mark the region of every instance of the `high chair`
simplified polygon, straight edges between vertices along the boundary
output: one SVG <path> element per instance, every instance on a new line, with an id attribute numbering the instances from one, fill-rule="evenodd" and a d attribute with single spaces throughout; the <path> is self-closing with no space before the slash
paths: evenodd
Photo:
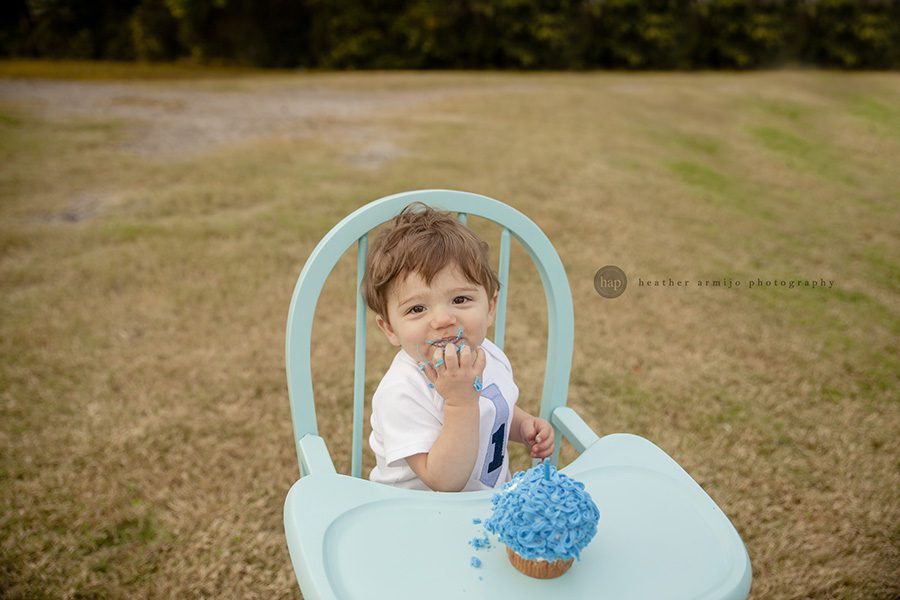
<path id="1" fill-rule="evenodd" d="M 752 582 L 749 556 L 735 528 L 711 498 L 675 461 L 650 441 L 623 432 L 599 437 L 566 403 L 574 337 L 573 305 L 569 284 L 561 260 L 543 231 L 520 211 L 486 196 L 451 190 L 421 190 L 392 195 L 367 204 L 343 219 L 318 243 L 301 271 L 290 305 L 286 336 L 286 367 L 294 436 L 301 476 L 288 493 L 284 508 L 285 533 L 291 559 L 303 596 L 308 600 L 515 598 L 519 600 L 577 599 L 644 600 L 746 599 Z M 560 438 L 565 436 L 580 455 L 561 471 L 584 483 L 601 512 L 597 535 L 568 572 L 555 580 L 534 580 L 514 570 L 497 538 L 491 536 L 491 548 L 478 550 L 468 543 L 485 532 L 473 519 L 490 517 L 492 491 L 448 493 L 399 489 L 361 478 L 365 367 L 366 305 L 357 293 L 352 457 L 350 476 L 337 473 L 323 438 L 319 436 L 313 394 L 310 345 L 315 308 L 325 280 L 345 251 L 358 244 L 357 291 L 362 279 L 369 231 L 386 222 L 415 200 L 454 212 L 465 222 L 467 214 L 484 218 L 500 226 L 499 292 L 494 342 L 503 348 L 511 239 L 515 238 L 532 258 L 543 284 L 548 312 L 547 352 L 540 415 L 555 427 L 556 445 L 552 460 L 557 463 Z M 471 565 L 473 555 L 482 560 L 479 569 Z"/>

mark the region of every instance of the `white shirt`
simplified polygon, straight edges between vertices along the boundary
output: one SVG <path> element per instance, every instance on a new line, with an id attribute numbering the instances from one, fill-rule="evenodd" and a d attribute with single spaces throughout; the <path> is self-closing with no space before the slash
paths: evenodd
<path id="1" fill-rule="evenodd" d="M 428 379 L 418 369 L 417 362 L 402 348 L 397 354 L 373 395 L 371 420 L 372 432 L 368 440 L 376 458 L 376 464 L 369 476 L 369 480 L 410 489 L 430 490 L 408 465 L 406 457 L 429 451 L 442 430 L 444 401 L 434 388 L 428 388 Z M 481 346 L 486 356 L 486 366 L 482 377 L 483 387 L 479 400 L 479 451 L 470 477 L 462 491 L 472 491 L 497 488 L 510 479 L 507 445 L 515 406 L 519 391 L 513 380 L 511 365 L 502 350 L 486 338 Z"/>

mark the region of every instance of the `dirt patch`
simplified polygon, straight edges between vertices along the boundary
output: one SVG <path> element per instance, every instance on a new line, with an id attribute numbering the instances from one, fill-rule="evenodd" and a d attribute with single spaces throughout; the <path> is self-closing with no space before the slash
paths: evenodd
<path id="1" fill-rule="evenodd" d="M 259 86 L 242 82 L 216 86 L 205 82 L 193 86 L 181 83 L 175 85 L 72 82 L 36 80 L 0 80 L 0 101 L 25 105 L 42 116 L 55 119 L 80 118 L 116 120 L 125 125 L 126 133 L 120 145 L 120 149 L 142 156 L 167 159 L 177 159 L 205 153 L 222 146 L 271 139 L 295 139 L 330 136 L 347 143 L 346 162 L 367 169 L 376 169 L 403 153 L 397 132 L 379 125 L 379 121 L 406 112 L 422 103 L 466 92 L 452 87 L 422 89 L 346 90 L 295 85 L 288 82 L 265 82 Z"/>

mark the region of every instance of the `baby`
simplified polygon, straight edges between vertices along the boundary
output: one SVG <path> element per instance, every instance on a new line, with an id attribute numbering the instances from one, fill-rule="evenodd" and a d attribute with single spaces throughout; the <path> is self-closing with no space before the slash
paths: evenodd
<path id="1" fill-rule="evenodd" d="M 470 491 L 498 488 L 510 479 L 507 441 L 528 444 L 533 458 L 545 458 L 553 452 L 554 436 L 551 424 L 516 407 L 518 392 L 507 355 L 484 336 L 495 317 L 499 280 L 488 264 L 488 246 L 451 214 L 417 203 L 407 206 L 376 239 L 368 251 L 363 289 L 368 307 L 375 313 L 377 325 L 399 350 L 373 395 L 370 442 L 377 464 L 370 474 L 371 480 L 404 488 L 441 491 Z"/>

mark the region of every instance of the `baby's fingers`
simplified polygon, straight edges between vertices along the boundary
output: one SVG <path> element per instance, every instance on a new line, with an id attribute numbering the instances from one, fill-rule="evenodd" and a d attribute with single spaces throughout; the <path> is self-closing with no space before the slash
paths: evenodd
<path id="1" fill-rule="evenodd" d="M 531 452 L 531 456 L 534 458 L 546 458 L 552 454 L 552 445 L 540 444 L 532 447 Z"/>
<path id="2" fill-rule="evenodd" d="M 478 375 L 482 375 L 484 371 L 486 364 L 486 358 L 484 350 L 480 347 L 475 349 L 476 354 L 474 362 L 474 369 Z"/>
<path id="3" fill-rule="evenodd" d="M 457 351 L 459 359 L 459 363 L 460 367 L 465 367 L 474 366 L 474 361 L 476 357 L 472 355 L 472 350 L 466 345 L 462 345 Z"/>
<path id="4" fill-rule="evenodd" d="M 530 419 L 526 419 L 522 424 L 521 429 L 521 433 L 522 437 L 529 445 L 534 446 L 538 440 L 535 439 L 538 432 L 535 426 L 534 420 Z"/>
<path id="5" fill-rule="evenodd" d="M 445 348 L 444 357 L 448 371 L 454 371 L 462 364 L 453 343 L 448 343 Z"/>
<path id="6" fill-rule="evenodd" d="M 543 450 L 547 449 L 553 445 L 553 439 L 542 435 L 538 435 L 535 440 L 534 447 Z"/>
<path id="7" fill-rule="evenodd" d="M 429 362 L 423 362 L 418 365 L 419 370 L 421 371 L 426 378 L 428 382 L 428 386 L 433 389 L 434 383 L 437 378 L 437 372 L 434 366 Z"/>
<path id="8" fill-rule="evenodd" d="M 554 433 L 552 427 L 545 420 L 536 428 L 538 429 L 535 441 L 544 446 L 552 446 L 554 442 Z"/>

